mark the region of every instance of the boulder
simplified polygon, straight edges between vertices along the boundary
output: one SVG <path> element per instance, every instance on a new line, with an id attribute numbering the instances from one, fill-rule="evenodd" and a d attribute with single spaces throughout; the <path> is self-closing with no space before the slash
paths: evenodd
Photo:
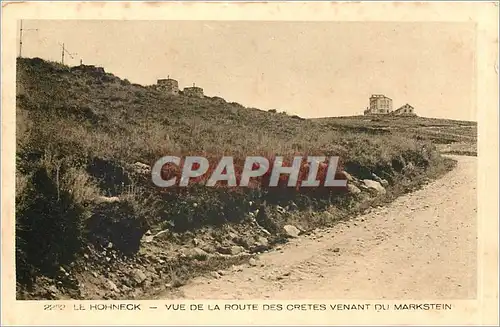
<path id="1" fill-rule="evenodd" d="M 138 269 L 137 269 L 133 271 L 132 275 L 132 279 L 138 284 L 142 284 L 147 278 L 147 277 L 145 274 L 145 273 Z"/>
<path id="2" fill-rule="evenodd" d="M 373 180 L 368 179 L 364 179 L 363 182 L 365 186 L 378 192 L 378 193 L 385 194 L 386 192 L 385 188 L 378 182 Z"/>
<path id="3" fill-rule="evenodd" d="M 347 186 L 348 192 L 353 194 L 357 194 L 361 193 L 361 191 L 358 187 L 353 184 L 348 183 Z"/>
<path id="4" fill-rule="evenodd" d="M 294 238 L 299 236 L 300 232 L 300 230 L 296 227 L 292 225 L 285 225 L 283 228 L 285 232 L 285 234 L 289 237 Z"/>
<path id="5" fill-rule="evenodd" d="M 241 246 L 235 246 L 237 245 L 230 247 L 230 254 L 232 255 L 236 255 L 241 253 L 245 251 L 245 249 Z"/>
<path id="6" fill-rule="evenodd" d="M 381 182 L 381 178 L 374 173 L 371 174 L 373 180 L 379 182 L 379 183 Z"/>
<path id="7" fill-rule="evenodd" d="M 96 202 L 99 203 L 111 203 L 120 202 L 120 200 L 119 198 L 115 196 L 111 197 L 102 196 L 98 196 L 96 199 Z"/>
<path id="8" fill-rule="evenodd" d="M 269 242 L 267 238 L 262 236 L 257 236 L 256 239 L 256 243 L 260 245 L 267 246 L 269 245 Z"/>

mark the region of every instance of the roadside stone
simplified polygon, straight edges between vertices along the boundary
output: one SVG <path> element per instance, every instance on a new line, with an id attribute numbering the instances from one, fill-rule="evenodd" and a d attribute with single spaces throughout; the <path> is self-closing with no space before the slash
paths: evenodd
<path id="1" fill-rule="evenodd" d="M 281 214 L 282 214 L 286 213 L 286 209 L 278 205 L 279 206 L 276 206 L 277 211 Z"/>
<path id="2" fill-rule="evenodd" d="M 373 180 L 368 179 L 364 179 L 363 181 L 364 185 L 368 187 L 370 189 L 372 189 L 378 192 L 378 193 L 385 194 L 386 192 L 385 188 L 378 182 Z"/>
<path id="3" fill-rule="evenodd" d="M 51 285 L 46 288 L 46 289 L 51 295 L 55 295 L 59 292 L 56 286 L 55 285 Z"/>
<path id="4" fill-rule="evenodd" d="M 300 232 L 300 230 L 296 227 L 292 225 L 285 225 L 283 228 L 287 236 L 290 237 L 294 238 L 299 236 Z"/>
<path id="5" fill-rule="evenodd" d="M 148 243 L 152 242 L 154 238 L 154 236 L 152 235 L 144 235 L 142 239 L 144 241 L 142 242 Z"/>
<path id="6" fill-rule="evenodd" d="M 361 190 L 356 186 L 350 183 L 347 184 L 348 192 L 353 194 L 357 194 L 361 193 Z"/>
<path id="7" fill-rule="evenodd" d="M 245 249 L 241 246 L 232 246 L 230 249 L 230 254 L 232 255 L 236 255 L 241 253 L 245 251 Z"/>
<path id="8" fill-rule="evenodd" d="M 272 235 L 270 232 L 265 229 L 266 228 L 261 227 L 260 230 L 265 234 L 269 236 Z"/>
<path id="9" fill-rule="evenodd" d="M 256 236 L 255 239 L 256 240 L 250 250 L 251 253 L 263 252 L 269 249 L 269 242 L 267 238 L 262 236 Z"/>
<path id="10" fill-rule="evenodd" d="M 200 248 L 208 254 L 209 253 L 217 252 L 216 251 L 215 246 L 211 244 L 206 244 Z"/>
<path id="11" fill-rule="evenodd" d="M 257 236 L 256 238 L 256 242 L 258 245 L 267 246 L 269 245 L 269 242 L 267 238 L 262 236 Z"/>
<path id="12" fill-rule="evenodd" d="M 132 277 L 134 281 L 138 284 L 142 284 L 147 278 L 147 276 L 141 270 L 137 269 L 136 268 L 133 272 Z"/>
<path id="13" fill-rule="evenodd" d="M 228 235 L 228 239 L 233 240 L 237 239 L 239 237 L 237 233 L 233 232 L 229 232 Z"/>
<path id="14" fill-rule="evenodd" d="M 103 196 L 99 196 L 96 198 L 96 202 L 99 203 L 111 203 L 120 202 L 120 198 L 116 197 L 117 196 L 111 197 Z"/>

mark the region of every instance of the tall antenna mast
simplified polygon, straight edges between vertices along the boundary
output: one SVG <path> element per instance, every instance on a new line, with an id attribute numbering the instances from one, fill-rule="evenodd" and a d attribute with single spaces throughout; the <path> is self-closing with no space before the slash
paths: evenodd
<path id="1" fill-rule="evenodd" d="M 20 31 L 19 48 L 19 58 L 23 57 L 22 56 L 22 44 L 23 31 L 38 31 L 38 29 L 23 29 L 23 22 L 24 21 L 20 20 Z"/>
<path id="2" fill-rule="evenodd" d="M 73 55 L 77 55 L 77 53 L 71 53 L 65 48 L 65 44 L 63 43 L 59 43 L 62 48 L 61 55 L 61 63 L 64 64 L 64 61 L 65 53 L 69 55 L 70 57 L 70 58 L 74 59 Z"/>

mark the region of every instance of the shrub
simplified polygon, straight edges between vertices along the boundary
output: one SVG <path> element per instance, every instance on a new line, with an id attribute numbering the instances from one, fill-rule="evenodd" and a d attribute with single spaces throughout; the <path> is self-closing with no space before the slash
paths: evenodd
<path id="1" fill-rule="evenodd" d="M 30 177 L 26 187 L 16 200 L 16 224 L 17 258 L 20 270 L 18 276 L 21 280 L 26 277 L 25 272 L 31 268 L 26 266 L 27 262 L 43 274 L 50 275 L 57 271 L 58 266 L 72 261 L 75 255 L 81 249 L 83 232 L 83 223 L 90 215 L 91 209 L 88 205 L 95 192 L 85 173 L 70 168 L 66 173 L 63 168 L 55 172 L 41 162 L 34 170 Z"/>

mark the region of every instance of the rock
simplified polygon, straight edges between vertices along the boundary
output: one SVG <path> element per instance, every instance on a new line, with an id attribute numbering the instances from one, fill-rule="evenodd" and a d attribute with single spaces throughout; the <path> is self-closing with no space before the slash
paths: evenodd
<path id="1" fill-rule="evenodd" d="M 201 247 L 202 251 L 203 249 L 208 255 L 208 253 L 212 253 L 216 252 L 215 246 L 211 244 L 206 244 Z"/>
<path id="2" fill-rule="evenodd" d="M 278 205 L 277 204 L 276 208 L 279 213 L 282 214 L 286 213 L 286 209 Z"/>
<path id="3" fill-rule="evenodd" d="M 152 234 L 151 230 L 147 230 L 145 233 L 145 235 L 152 235 Z"/>
<path id="4" fill-rule="evenodd" d="M 354 179 L 349 173 L 345 171 L 341 171 L 339 174 L 339 175 L 344 178 L 340 178 L 343 179 L 347 180 L 351 182 L 355 180 Z"/>
<path id="5" fill-rule="evenodd" d="M 132 274 L 132 277 L 134 281 L 138 284 L 142 284 L 147 278 L 147 276 L 141 270 L 137 269 L 135 269 Z"/>
<path id="6" fill-rule="evenodd" d="M 336 247 L 338 248 L 334 248 L 333 251 L 333 252 L 337 253 L 340 252 L 340 248 Z"/>
<path id="7" fill-rule="evenodd" d="M 258 243 L 260 245 L 268 246 L 269 244 L 268 239 L 265 237 L 261 236 L 257 236 L 256 239 L 256 243 Z"/>
<path id="8" fill-rule="evenodd" d="M 290 237 L 294 238 L 299 236 L 300 232 L 300 230 L 296 227 L 292 225 L 285 225 L 283 228 L 285 232 L 285 234 L 289 237 Z"/>
<path id="9" fill-rule="evenodd" d="M 220 246 L 217 248 L 217 252 L 221 254 L 225 254 L 227 255 L 231 254 L 231 248 L 226 246 Z"/>
<path id="10" fill-rule="evenodd" d="M 272 234 L 267 230 L 265 228 L 261 227 L 260 230 L 265 234 L 269 236 Z"/>
<path id="11" fill-rule="evenodd" d="M 263 252 L 269 249 L 269 243 L 267 238 L 262 236 L 256 236 L 255 239 L 256 240 L 250 250 L 251 253 Z"/>
<path id="12" fill-rule="evenodd" d="M 245 249 L 241 246 L 231 246 L 230 250 L 230 254 L 232 255 L 236 255 L 241 253 L 245 251 Z"/>
<path id="13" fill-rule="evenodd" d="M 210 274 L 213 278 L 218 279 L 221 277 L 218 272 L 214 271 L 210 272 Z"/>
<path id="14" fill-rule="evenodd" d="M 163 230 L 159 232 L 154 235 L 155 238 L 161 236 L 161 235 L 166 236 L 168 236 L 169 230 L 167 229 L 168 230 Z"/>
<path id="15" fill-rule="evenodd" d="M 381 182 L 381 178 L 374 173 L 371 174 L 371 175 L 373 179 L 374 180 L 380 183 Z"/>
<path id="16" fill-rule="evenodd" d="M 356 186 L 350 183 L 348 183 L 347 186 L 348 192 L 353 194 L 357 194 L 361 193 L 361 190 Z"/>
<path id="17" fill-rule="evenodd" d="M 379 183 L 379 182 L 367 179 L 364 179 L 363 181 L 364 185 L 368 187 L 370 189 L 376 190 L 378 193 L 385 194 L 386 192 L 385 188 Z"/>
<path id="18" fill-rule="evenodd" d="M 60 268 L 59 268 L 62 273 L 67 277 L 70 275 L 61 265 Z"/>
<path id="19" fill-rule="evenodd" d="M 107 247 L 108 249 L 112 249 L 113 247 L 113 243 L 109 242 Z"/>
<path id="20" fill-rule="evenodd" d="M 142 239 L 143 242 L 146 243 L 150 243 L 154 240 L 154 236 L 152 235 L 144 235 Z"/>
<path id="21" fill-rule="evenodd" d="M 59 292 L 56 286 L 55 285 L 51 285 L 47 287 L 46 290 L 52 295 L 54 295 L 58 293 Z"/>
<path id="22" fill-rule="evenodd" d="M 121 292 L 120 291 L 116 285 L 115 283 L 110 280 L 108 280 L 108 285 L 110 289 L 111 290 L 117 293 Z"/>
<path id="23" fill-rule="evenodd" d="M 96 272 L 94 270 L 92 273 L 93 277 L 97 278 L 98 276 Z"/>
<path id="24" fill-rule="evenodd" d="M 257 259 L 251 258 L 250 258 L 248 263 L 249 263 L 250 266 L 257 266 L 258 264 L 256 260 Z"/>
<path id="25" fill-rule="evenodd" d="M 99 203 L 109 203 L 120 202 L 120 199 L 118 197 L 114 196 L 115 197 L 98 196 L 96 199 L 96 202 Z"/>
<path id="26" fill-rule="evenodd" d="M 385 179 L 381 179 L 380 182 L 382 186 L 387 187 L 389 184 L 387 180 Z"/>
<path id="27" fill-rule="evenodd" d="M 230 239 L 231 240 L 236 238 L 240 236 L 234 231 L 229 231 L 228 234 L 228 239 Z"/>
<path id="28" fill-rule="evenodd" d="M 198 245 L 199 247 L 200 241 L 196 238 L 194 238 L 192 241 L 193 245 L 197 247 Z"/>

